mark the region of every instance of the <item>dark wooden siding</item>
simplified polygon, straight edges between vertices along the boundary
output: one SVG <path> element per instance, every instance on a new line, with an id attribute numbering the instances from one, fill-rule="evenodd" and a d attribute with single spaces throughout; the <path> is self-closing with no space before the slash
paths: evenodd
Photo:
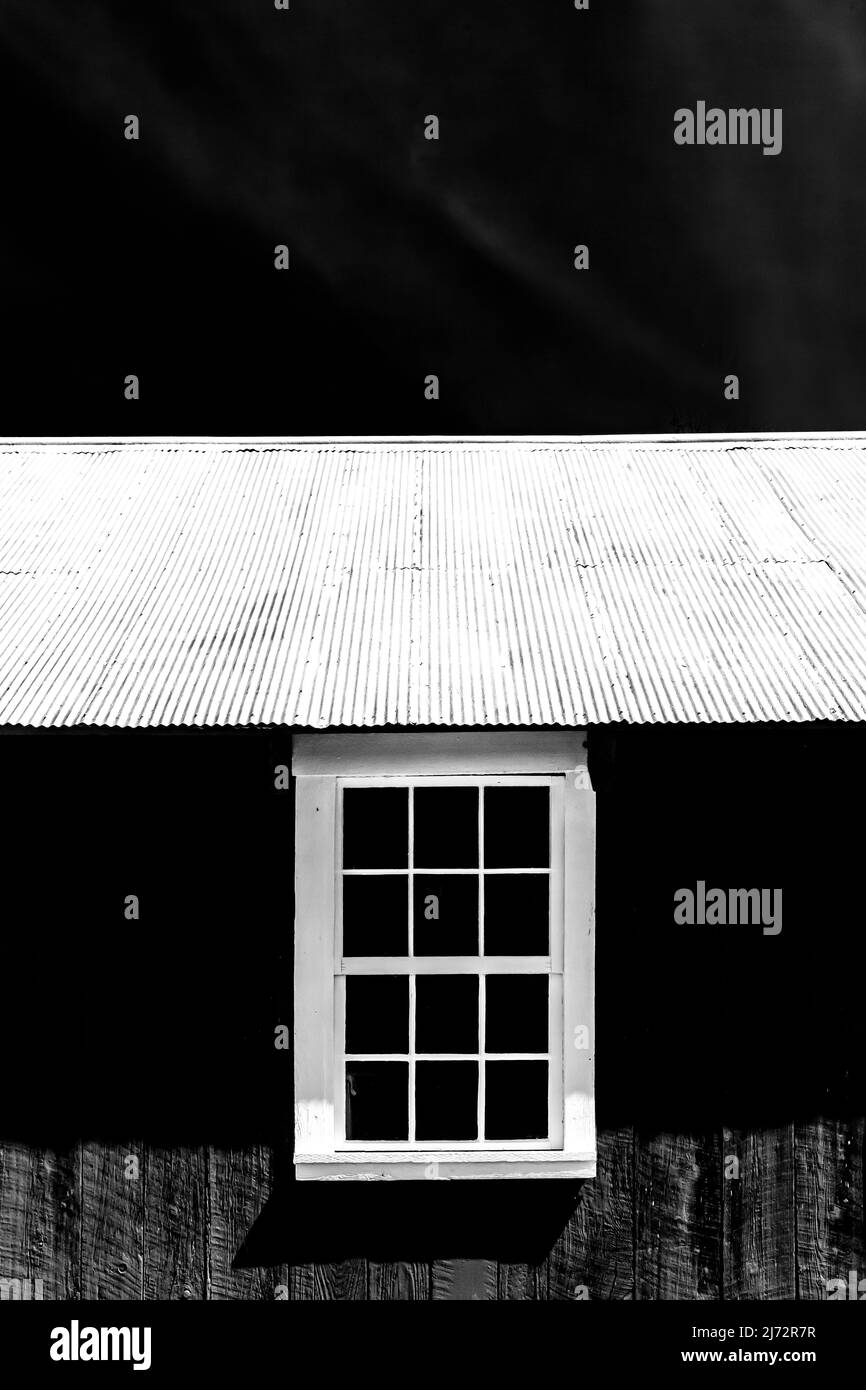
<path id="1" fill-rule="evenodd" d="M 598 800 L 598 1177 L 585 1183 L 295 1184 L 291 1164 L 291 1055 L 273 1049 L 273 1027 L 291 1021 L 292 797 L 273 790 L 273 765 L 290 757 L 282 734 L 19 736 L 0 739 L 7 802 L 18 807 L 3 878 L 4 1096 L 0 1136 L 0 1279 L 42 1280 L 44 1298 L 253 1299 L 823 1299 L 829 1279 L 864 1271 L 864 1097 L 859 827 L 847 793 L 863 774 L 863 736 L 853 729 L 647 730 L 597 733 L 589 747 Z M 718 884 L 783 886 L 785 916 L 780 937 L 672 927 L 672 893 L 700 877 Z M 123 897 L 140 896 L 140 921 L 124 921 Z"/>
<path id="2" fill-rule="evenodd" d="M 243 1249 L 273 1194 L 273 1158 L 267 1149 L 140 1149 L 145 1177 L 138 1184 L 124 1179 L 121 1164 L 131 1148 L 82 1144 L 60 1152 L 5 1142 L 0 1151 L 0 1267 L 4 1276 L 43 1281 L 44 1298 L 139 1299 L 619 1299 L 826 1298 L 827 1279 L 863 1269 L 863 1116 L 740 1133 L 734 1142 L 743 1164 L 739 1181 L 724 1181 L 721 1158 L 732 1146 L 731 1134 L 642 1136 L 632 1129 L 606 1130 L 600 1135 L 598 1176 L 556 1203 L 568 1211 L 546 1254 L 526 1260 L 496 1257 L 502 1241 L 490 1238 L 491 1257 L 450 1255 L 446 1239 L 427 1253 L 438 1258 L 404 1260 L 350 1256 L 290 1264 L 267 1254 L 268 1263 L 247 1265 Z"/>

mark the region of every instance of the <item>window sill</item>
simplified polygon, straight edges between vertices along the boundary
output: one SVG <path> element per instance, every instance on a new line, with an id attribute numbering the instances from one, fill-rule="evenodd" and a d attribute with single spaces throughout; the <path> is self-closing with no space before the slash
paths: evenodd
<path id="1" fill-rule="evenodd" d="M 486 1151 L 474 1153 L 458 1153 L 439 1150 L 424 1152 L 345 1153 L 324 1155 L 296 1154 L 294 1160 L 297 1179 L 301 1181 L 343 1180 L 390 1181 L 398 1180 L 433 1181 L 496 1179 L 579 1179 L 596 1177 L 596 1158 L 594 1153 L 564 1153 L 560 1151 Z"/>

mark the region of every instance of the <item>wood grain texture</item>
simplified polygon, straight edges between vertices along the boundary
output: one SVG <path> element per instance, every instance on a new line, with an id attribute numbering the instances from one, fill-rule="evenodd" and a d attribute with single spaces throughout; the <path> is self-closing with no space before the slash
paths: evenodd
<path id="1" fill-rule="evenodd" d="M 500 1262 L 497 1267 L 497 1301 L 525 1301 L 534 1299 L 536 1295 L 537 1268 L 526 1263 L 512 1263 Z M 546 1282 L 546 1266 L 543 1274 Z"/>
<path id="2" fill-rule="evenodd" d="M 53 1150 L 6 1143 L 0 1146 L 0 1278 L 27 1281 L 19 1289 L 23 1297 L 36 1296 L 37 1290 L 45 1300 L 70 1299 L 79 1297 L 79 1247 L 80 1215 L 78 1197 L 77 1147 Z"/>
<path id="3" fill-rule="evenodd" d="M 245 1267 L 237 1261 L 242 1249 L 272 1190 L 273 1155 L 270 1147 L 259 1145 L 242 1149 L 209 1148 L 207 1164 L 208 1254 L 208 1297 L 219 1300 L 271 1300 L 284 1298 L 289 1285 L 288 1265 Z"/>
<path id="4" fill-rule="evenodd" d="M 708 1300 L 721 1298 L 723 1258 L 722 1247 L 721 1134 L 649 1135 L 637 1131 L 635 1138 L 636 1162 L 636 1297 L 643 1299 L 666 1300 Z"/>
<path id="5" fill-rule="evenodd" d="M 295 1264 L 290 1266 L 288 1282 L 289 1298 L 293 1301 L 312 1301 L 316 1299 L 316 1266 L 310 1262 L 305 1264 Z"/>
<path id="6" fill-rule="evenodd" d="M 143 1276 L 143 1240 L 145 1207 L 143 1173 L 143 1149 L 141 1144 L 111 1145 L 89 1142 L 81 1145 L 78 1156 L 81 1204 L 81 1292 L 84 1299 L 115 1300 L 142 1299 L 144 1295 Z"/>
<path id="7" fill-rule="evenodd" d="M 313 1281 L 312 1288 L 305 1296 L 320 1301 L 367 1301 L 368 1280 L 366 1259 L 354 1258 L 336 1262 L 316 1264 L 313 1268 Z M 299 1296 L 293 1292 L 292 1297 Z"/>
<path id="8" fill-rule="evenodd" d="M 367 1295 L 371 1301 L 425 1301 L 431 1298 L 431 1269 L 429 1264 L 396 1262 L 381 1263 L 369 1262 L 367 1269 L 368 1290 Z"/>
<path id="9" fill-rule="evenodd" d="M 866 1250 L 864 1246 L 864 1120 L 862 1116 L 848 1119 L 819 1119 L 796 1126 L 794 1134 L 795 1169 L 797 1288 L 800 1299 L 827 1299 L 829 1280 L 844 1279 L 848 1285 L 851 1271 L 856 1271 L 858 1280 L 866 1277 Z"/>
<path id="10" fill-rule="evenodd" d="M 737 1159 L 740 1176 L 724 1178 L 724 1298 L 733 1300 L 752 1299 L 768 1300 L 791 1299 L 797 1297 L 795 1206 L 794 1125 L 781 1125 L 769 1130 L 724 1131 L 724 1157 Z"/>
<path id="11" fill-rule="evenodd" d="M 204 1299 L 207 1295 L 207 1199 L 208 1195 L 207 1154 L 205 1148 L 147 1148 L 144 1158 L 145 1220 L 144 1231 L 144 1297 L 157 1300 Z"/>
<path id="12" fill-rule="evenodd" d="M 600 1132 L 598 1177 L 582 1184 L 546 1259 L 537 1264 L 466 1259 L 419 1263 L 351 1259 L 333 1263 L 244 1267 L 235 1264 L 273 1186 L 271 1150 L 263 1147 L 241 1150 L 164 1149 L 90 1143 L 59 1151 L 8 1143 L 0 1145 L 0 1279 L 43 1280 L 44 1298 L 158 1299 L 191 1298 L 410 1301 L 574 1299 L 581 1284 L 591 1298 L 629 1298 L 824 1299 L 829 1278 L 866 1277 L 864 1245 L 864 1118 L 854 1113 L 765 1130 L 725 1131 L 718 1136 L 634 1135 L 630 1129 Z M 739 1176 L 724 1176 L 726 1154 L 738 1159 Z M 139 1160 L 140 1179 L 128 1177 L 130 1157 Z"/>
<path id="13" fill-rule="evenodd" d="M 597 1177 L 582 1183 L 577 1196 L 573 1214 L 549 1256 L 546 1297 L 559 1301 L 579 1299 L 598 1300 L 626 1300 L 635 1298 L 635 1247 L 634 1243 L 635 1195 L 634 1172 L 634 1133 L 631 1126 L 614 1131 L 601 1131 L 598 1137 Z"/>
<path id="14" fill-rule="evenodd" d="M 431 1298 L 437 1301 L 494 1301 L 497 1296 L 497 1265 L 494 1261 L 469 1259 L 435 1261 L 432 1267 Z"/>

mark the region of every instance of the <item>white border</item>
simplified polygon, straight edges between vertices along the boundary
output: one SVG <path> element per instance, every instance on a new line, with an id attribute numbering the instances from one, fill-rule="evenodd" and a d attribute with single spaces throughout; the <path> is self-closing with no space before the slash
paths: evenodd
<path id="1" fill-rule="evenodd" d="M 793 431 L 644 434 L 557 435 L 551 434 L 523 435 L 433 435 L 409 436 L 370 435 L 298 436 L 210 435 L 177 435 L 75 436 L 67 435 L 5 436 L 0 439 L 0 445 L 121 445 L 162 444 L 251 445 L 297 447 L 321 445 L 442 444 L 549 444 L 656 443 L 661 444 L 761 440 L 797 441 L 834 440 L 866 442 L 866 430 L 860 431 Z"/>

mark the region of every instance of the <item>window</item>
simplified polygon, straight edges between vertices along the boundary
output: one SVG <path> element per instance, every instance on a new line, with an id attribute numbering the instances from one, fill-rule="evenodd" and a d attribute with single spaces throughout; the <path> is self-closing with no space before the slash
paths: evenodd
<path id="1" fill-rule="evenodd" d="M 578 734 L 432 734 L 303 735 L 295 739 L 293 766 L 296 782 L 295 1062 L 296 1165 L 299 1178 L 449 1178 L 511 1176 L 588 1176 L 596 1171 L 592 1085 L 594 797 L 587 777 L 584 738 Z"/>

